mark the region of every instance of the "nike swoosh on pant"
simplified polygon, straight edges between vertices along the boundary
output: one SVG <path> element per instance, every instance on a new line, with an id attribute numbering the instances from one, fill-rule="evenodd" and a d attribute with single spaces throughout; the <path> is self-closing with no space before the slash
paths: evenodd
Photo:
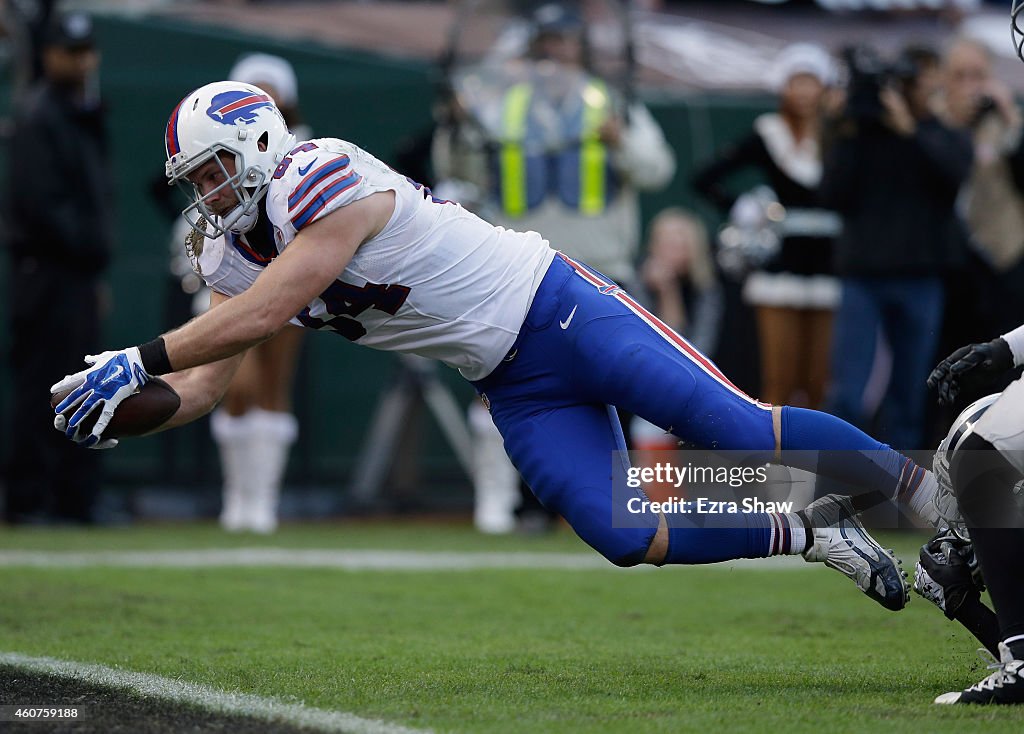
<path id="1" fill-rule="evenodd" d="M 575 314 L 578 307 L 578 304 L 574 306 L 574 307 L 567 318 L 563 321 L 559 321 L 560 326 L 563 330 L 567 329 L 573 319 Z"/>

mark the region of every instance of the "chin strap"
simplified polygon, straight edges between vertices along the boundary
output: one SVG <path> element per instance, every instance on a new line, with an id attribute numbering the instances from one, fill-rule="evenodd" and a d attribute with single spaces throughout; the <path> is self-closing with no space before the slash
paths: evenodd
<path id="1" fill-rule="evenodd" d="M 259 207 L 258 203 L 249 212 L 241 214 L 234 222 L 230 228 L 230 231 L 236 234 L 244 234 L 250 231 L 255 225 L 259 217 Z M 243 207 L 243 205 L 239 205 L 228 215 L 230 216 Z"/>

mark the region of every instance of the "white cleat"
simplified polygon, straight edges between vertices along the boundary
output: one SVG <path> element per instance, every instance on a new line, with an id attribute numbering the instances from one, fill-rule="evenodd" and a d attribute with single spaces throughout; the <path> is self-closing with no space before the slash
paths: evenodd
<path id="1" fill-rule="evenodd" d="M 863 592 L 886 608 L 895 611 L 901 610 L 909 602 L 910 590 L 900 561 L 871 537 L 856 517 L 850 498 L 836 495 L 828 495 L 810 504 L 805 511 L 813 525 L 829 525 L 815 528 L 812 545 L 803 555 L 808 562 L 822 562 L 854 581 Z"/>

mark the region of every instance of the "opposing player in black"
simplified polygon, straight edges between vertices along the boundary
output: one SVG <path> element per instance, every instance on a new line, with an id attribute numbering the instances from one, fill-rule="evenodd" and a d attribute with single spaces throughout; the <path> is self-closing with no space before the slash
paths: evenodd
<path id="1" fill-rule="evenodd" d="M 915 587 L 942 607 L 949 617 L 961 620 L 995 655 L 994 672 L 966 690 L 939 695 L 935 703 L 1024 704 L 1024 566 L 1006 560 L 1015 558 L 1024 543 L 1024 515 L 1016 490 L 1024 478 L 1024 379 L 1017 379 L 1002 393 L 976 402 L 963 413 L 936 453 L 935 475 L 940 487 L 936 504 L 941 504 L 942 489 L 955 498 L 954 511 L 944 511 L 955 526 L 962 517 L 995 609 L 995 622 L 982 606 L 976 585 L 969 582 L 973 575 L 964 573 L 969 554 L 960 534 L 937 539 L 923 549 L 921 566 L 936 583 L 931 587 L 922 582 L 920 567 Z M 937 390 L 942 403 L 952 402 L 965 385 L 981 385 L 1024 363 L 1024 326 L 990 342 L 962 347 L 940 363 L 927 379 L 930 387 Z"/>

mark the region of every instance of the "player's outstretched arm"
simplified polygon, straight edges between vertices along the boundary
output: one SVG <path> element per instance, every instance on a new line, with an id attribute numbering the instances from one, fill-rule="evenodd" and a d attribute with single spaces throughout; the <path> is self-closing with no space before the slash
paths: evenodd
<path id="1" fill-rule="evenodd" d="M 101 436 L 119 403 L 142 387 L 153 375 L 164 375 L 226 360 L 271 337 L 324 290 L 342 272 L 360 245 L 385 227 L 395 208 L 394 192 L 387 191 L 373 194 L 336 210 L 304 228 L 287 249 L 257 279 L 249 290 L 224 302 L 180 328 L 143 345 L 87 357 L 88 368 L 64 378 L 50 388 L 52 394 L 71 388 L 71 392 L 55 409 L 55 413 L 75 412 L 59 427 L 72 441 L 88 447 L 110 446 Z M 180 422 L 204 408 L 210 386 L 218 384 L 219 371 L 204 370 L 189 377 L 201 387 L 183 388 L 192 394 Z M 89 431 L 82 430 L 83 420 L 95 410 L 101 413 Z"/>
<path id="2" fill-rule="evenodd" d="M 164 375 L 164 379 L 177 393 L 181 400 L 180 406 L 171 418 L 150 433 L 156 433 L 183 425 L 199 418 L 211 411 L 222 398 L 231 380 L 238 368 L 246 352 L 245 351 L 226 359 L 185 370 Z M 214 291 L 211 295 L 210 309 L 217 307 L 231 299 L 227 295 Z"/>
<path id="3" fill-rule="evenodd" d="M 189 423 L 209 413 L 221 400 L 231 379 L 246 353 L 243 352 L 220 361 L 165 375 L 164 379 L 177 393 L 181 399 L 181 404 L 173 416 L 147 435 L 160 432 Z"/>
<path id="4" fill-rule="evenodd" d="M 163 337 L 167 360 L 174 372 L 221 360 L 241 352 L 271 337 L 320 294 L 340 275 L 360 245 L 378 233 L 388 222 L 394 210 L 394 192 L 378 192 L 342 207 L 303 229 L 285 251 L 270 264 L 249 289 Z"/>

